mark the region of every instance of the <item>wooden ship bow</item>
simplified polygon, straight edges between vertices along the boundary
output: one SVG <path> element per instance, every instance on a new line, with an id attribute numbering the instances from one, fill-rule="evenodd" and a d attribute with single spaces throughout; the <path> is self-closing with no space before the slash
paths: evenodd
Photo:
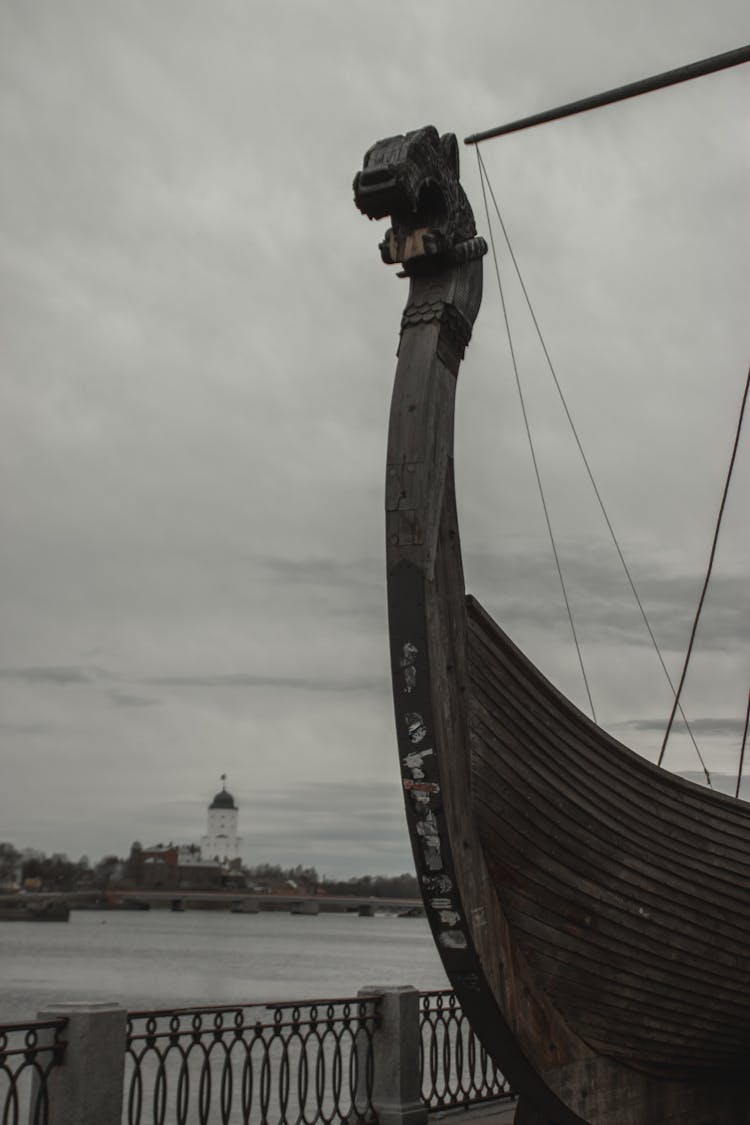
<path id="1" fill-rule="evenodd" d="M 369 219 L 391 218 L 380 255 L 409 279 L 391 408 L 386 475 L 386 537 L 391 664 L 398 751 L 412 850 L 428 919 L 446 972 L 477 1035 L 518 1093 L 517 1125 L 734 1125 L 749 1121 L 750 974 L 747 953 L 750 918 L 750 808 L 663 773 L 606 735 L 554 689 L 464 588 L 453 476 L 454 403 L 459 367 L 481 303 L 484 241 L 477 236 L 472 211 L 459 182 L 457 139 L 430 126 L 374 144 L 354 182 L 355 204 Z"/>

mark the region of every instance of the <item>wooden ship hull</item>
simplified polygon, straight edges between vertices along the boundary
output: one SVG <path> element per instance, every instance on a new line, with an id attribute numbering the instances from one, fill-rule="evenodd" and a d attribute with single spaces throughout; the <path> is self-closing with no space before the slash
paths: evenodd
<path id="1" fill-rule="evenodd" d="M 699 787 L 652 766 L 602 731 L 549 683 L 474 599 L 465 596 L 453 481 L 453 412 L 458 369 L 481 299 L 483 245 L 459 185 L 455 141 L 428 128 L 373 145 L 354 184 L 356 205 L 372 219 L 390 214 L 393 225 L 380 249 L 385 262 L 401 262 L 411 284 L 402 324 L 390 420 L 386 485 L 386 530 L 390 640 L 396 728 L 408 824 L 425 907 L 447 974 L 477 1034 L 519 1095 L 517 1125 L 736 1125 L 750 1120 L 747 1072 L 750 1041 L 750 975 L 746 953 L 750 920 L 750 806 Z"/>

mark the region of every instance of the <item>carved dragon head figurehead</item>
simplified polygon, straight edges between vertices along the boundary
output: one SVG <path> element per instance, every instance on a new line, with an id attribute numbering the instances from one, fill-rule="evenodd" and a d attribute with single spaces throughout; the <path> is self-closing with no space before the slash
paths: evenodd
<path id="1" fill-rule="evenodd" d="M 390 215 L 392 224 L 379 248 L 386 264 L 402 263 L 407 274 L 429 267 L 479 257 L 487 250 L 484 240 L 477 237 L 473 213 L 459 181 L 458 143 L 454 134 L 439 135 L 434 126 L 427 126 L 415 131 L 381 140 L 371 147 L 365 155 L 362 170 L 356 175 L 353 186 L 355 202 L 360 211 L 373 220 Z"/>

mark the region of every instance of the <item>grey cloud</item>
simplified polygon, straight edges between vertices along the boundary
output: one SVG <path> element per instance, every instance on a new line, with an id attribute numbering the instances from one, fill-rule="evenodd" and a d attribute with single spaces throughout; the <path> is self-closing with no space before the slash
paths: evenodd
<path id="1" fill-rule="evenodd" d="M 132 708 L 141 708 L 159 705 L 162 701 L 156 698 L 122 692 L 112 692 L 109 697 L 115 705 L 119 707 Z"/>
<path id="2" fill-rule="evenodd" d="M 345 585 L 369 591 L 383 573 L 384 565 L 382 559 L 343 559 L 339 557 L 327 556 L 295 558 L 278 556 L 260 556 L 257 561 L 279 580 L 301 581 L 311 585 Z"/>
<path id="3" fill-rule="evenodd" d="M 292 587 L 301 589 L 329 614 L 351 619 L 355 618 L 367 628 L 383 627 L 386 619 L 385 600 L 385 562 L 383 556 L 362 558 L 325 557 L 295 558 L 286 556 L 262 557 L 258 561 L 259 567 L 268 577 L 271 583 L 286 590 Z"/>
<path id="4" fill-rule="evenodd" d="M 181 688 L 265 688 L 309 692 L 338 693 L 383 691 L 382 677 L 378 680 L 360 675 L 300 677 L 247 672 L 227 673 L 168 674 L 145 677 L 117 675 L 100 668 L 94 671 L 72 666 L 48 666 L 23 668 L 0 668 L 0 679 L 21 681 L 29 684 L 58 686 L 110 684 L 114 682 Z M 161 703 L 159 699 L 123 691 L 108 691 L 109 697 L 116 705 L 126 707 L 143 707 Z"/>
<path id="5" fill-rule="evenodd" d="M 367 678 L 355 676 L 335 678 L 274 676 L 261 674 L 243 673 L 229 674 L 179 675 L 154 676 L 143 682 L 159 686 L 194 688 L 256 688 L 285 689 L 296 691 L 341 693 L 356 692 L 368 692 L 378 688 L 378 684 Z"/>
<path id="6" fill-rule="evenodd" d="M 473 552 L 467 554 L 467 570 L 487 592 L 488 604 L 494 604 L 499 621 L 533 623 L 567 637 L 569 626 L 549 545 L 508 541 L 502 555 Z M 613 552 L 594 541 L 563 542 L 559 547 L 564 574 L 577 626 L 586 638 L 641 646 L 652 644 L 625 575 L 616 565 Z M 702 572 L 691 575 L 665 573 L 665 564 L 652 560 L 649 564 L 640 563 L 634 576 L 638 593 L 661 650 L 683 652 L 687 644 L 703 580 Z M 740 611 L 747 601 L 745 576 L 717 573 L 713 578 L 698 629 L 696 646 L 705 651 L 745 648 L 750 640 L 750 614 Z"/>
<path id="7" fill-rule="evenodd" d="M 32 721 L 22 722 L 0 721 L 0 730 L 7 735 L 18 736 L 25 736 L 50 735 L 54 734 L 55 726 L 53 723 L 45 723 Z"/>
<path id="8" fill-rule="evenodd" d="M 36 667 L 9 668 L 9 667 L 0 668 L 0 678 L 8 680 L 17 680 L 32 684 L 44 684 L 64 686 L 76 684 L 88 684 L 93 683 L 102 676 L 99 671 L 93 672 L 85 668 L 70 666 L 40 666 Z"/>
<path id="9" fill-rule="evenodd" d="M 261 856 L 256 862 L 272 861 L 274 855 L 284 854 L 290 862 L 304 862 L 307 855 L 319 856 L 318 865 L 331 862 L 339 866 L 345 853 L 350 856 L 349 869 L 354 875 L 357 862 L 363 863 L 368 855 L 397 863 L 398 871 L 413 870 L 413 863 L 409 852 L 402 798 L 396 784 L 350 781 L 336 781 L 323 785 L 291 786 L 286 790 L 270 790 L 265 794 L 263 806 L 254 816 L 245 841 L 248 853 Z"/>
<path id="10" fill-rule="evenodd" d="M 744 723 L 740 718 L 697 718 L 689 716 L 690 728 L 696 736 L 715 736 L 729 738 L 739 738 L 742 734 Z M 613 724 L 613 729 L 648 732 L 654 732 L 663 734 L 666 728 L 666 718 L 658 719 L 640 718 Z M 675 720 L 675 733 L 679 732 L 685 726 L 679 716 Z"/>

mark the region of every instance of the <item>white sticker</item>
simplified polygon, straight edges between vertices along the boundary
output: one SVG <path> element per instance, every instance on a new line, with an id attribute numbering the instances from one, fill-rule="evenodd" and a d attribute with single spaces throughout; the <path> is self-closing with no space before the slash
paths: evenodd
<path id="1" fill-rule="evenodd" d="M 441 910 L 439 913 L 441 923 L 450 927 L 455 926 L 460 919 L 460 915 L 456 911 L 450 910 Z"/>
<path id="2" fill-rule="evenodd" d="M 459 930 L 449 930 L 439 935 L 439 939 L 440 944 L 447 949 L 458 950 L 462 950 L 467 948 L 467 940 L 463 932 Z"/>
<path id="3" fill-rule="evenodd" d="M 408 753 L 402 760 L 403 765 L 410 770 L 414 779 L 417 780 L 424 778 L 424 772 L 422 768 L 424 758 L 433 755 L 434 752 L 432 748 L 426 748 L 421 750 Z"/>
<path id="4" fill-rule="evenodd" d="M 412 743 L 417 744 L 425 738 L 427 731 L 422 715 L 416 712 L 407 712 L 404 719 L 407 729 L 409 739 Z"/>

